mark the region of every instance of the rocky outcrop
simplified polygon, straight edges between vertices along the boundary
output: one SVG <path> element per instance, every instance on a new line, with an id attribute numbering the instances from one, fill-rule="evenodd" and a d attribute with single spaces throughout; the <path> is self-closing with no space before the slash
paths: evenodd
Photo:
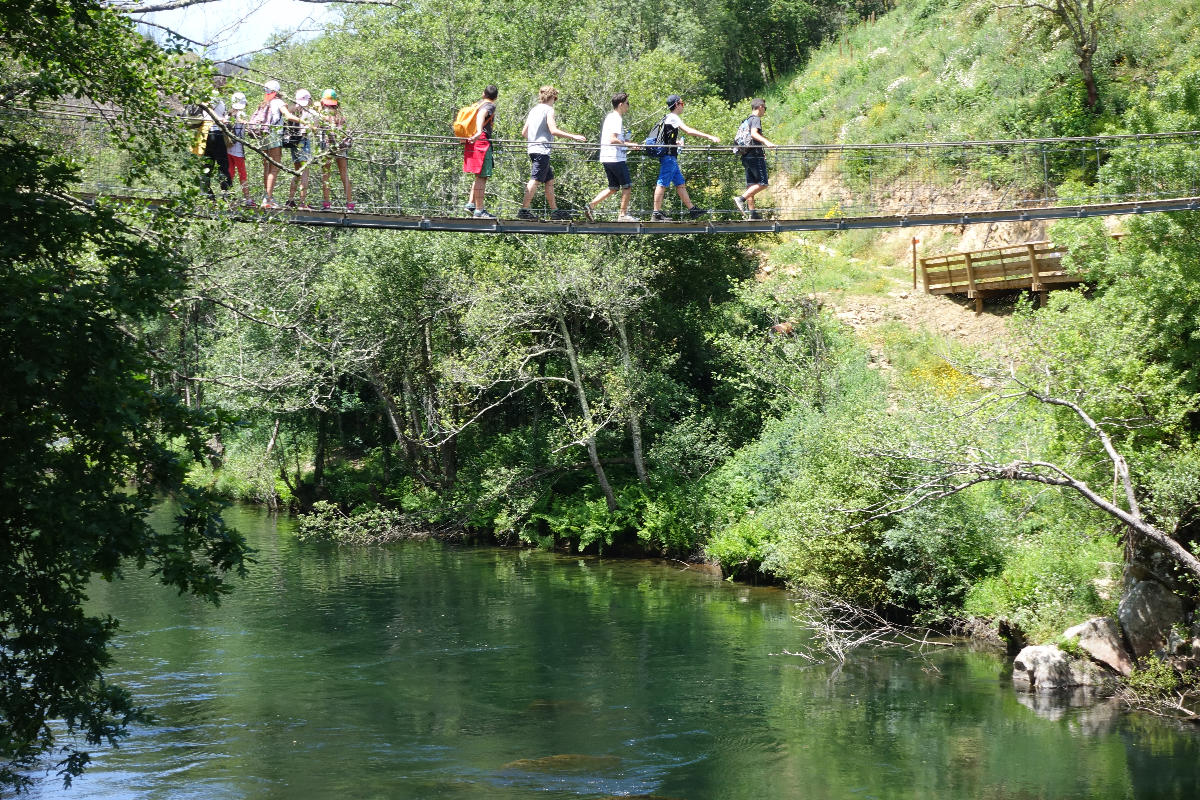
<path id="1" fill-rule="evenodd" d="M 1095 661 L 1124 676 L 1128 676 L 1133 671 L 1133 662 L 1125 648 L 1116 621 L 1110 618 L 1096 617 L 1063 632 L 1064 639 L 1077 641 L 1080 648 Z"/>
<path id="2" fill-rule="evenodd" d="M 1132 584 L 1121 599 L 1118 609 L 1118 619 L 1124 631 L 1135 658 L 1140 658 L 1167 645 L 1172 627 L 1184 621 L 1184 611 L 1181 599 L 1161 583 L 1153 580 L 1142 580 Z"/>
<path id="3" fill-rule="evenodd" d="M 1111 681 L 1098 667 L 1086 661 L 1074 659 L 1055 645 L 1026 646 L 1018 655 L 1013 666 L 1013 684 L 1019 689 L 1035 692 L 1055 692 L 1076 687 L 1104 687 Z"/>

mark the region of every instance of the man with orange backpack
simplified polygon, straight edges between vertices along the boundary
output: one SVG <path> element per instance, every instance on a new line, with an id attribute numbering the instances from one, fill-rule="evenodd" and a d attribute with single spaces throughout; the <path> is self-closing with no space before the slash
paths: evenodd
<path id="1" fill-rule="evenodd" d="M 481 100 L 473 106 L 460 110 L 454 124 L 455 134 L 465 139 L 463 169 L 464 173 L 475 175 L 466 209 L 474 218 L 495 219 L 486 209 L 485 188 L 487 180 L 493 172 L 494 162 L 491 141 L 498 89 L 495 85 L 488 85 L 485 89 Z"/>

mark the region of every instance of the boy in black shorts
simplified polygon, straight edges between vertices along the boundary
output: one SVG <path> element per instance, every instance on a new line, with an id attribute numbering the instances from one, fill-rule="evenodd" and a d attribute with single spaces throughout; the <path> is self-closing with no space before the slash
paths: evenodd
<path id="1" fill-rule="evenodd" d="M 638 222 L 637 218 L 628 213 L 631 194 L 631 180 L 627 162 L 627 149 L 633 145 L 629 142 L 630 134 L 623 127 L 623 116 L 629 111 L 628 94 L 623 92 L 612 95 L 611 101 L 614 110 L 608 114 L 603 123 L 600 141 L 599 160 L 605 172 L 608 182 L 608 188 L 597 195 L 585 208 L 585 213 L 589 221 L 594 221 L 593 210 L 601 202 L 619 190 L 621 192 L 617 222 Z"/>
<path id="2" fill-rule="evenodd" d="M 761 120 L 766 110 L 765 101 L 759 97 L 751 101 L 751 114 L 743 124 L 749 126 L 749 134 L 752 141 L 751 145 L 743 149 L 741 157 L 743 163 L 747 188 L 743 194 L 733 199 L 737 209 L 749 219 L 756 220 L 761 218 L 755 207 L 755 196 L 769 185 L 766 160 L 763 147 L 774 148 L 776 145 L 763 137 Z"/>
<path id="3" fill-rule="evenodd" d="M 554 192 L 554 173 L 550 163 L 551 145 L 554 137 L 568 138 L 580 142 L 586 142 L 585 136 L 565 132 L 557 127 L 553 107 L 558 97 L 558 91 L 552 86 L 542 86 L 539 91 L 539 103 L 529 112 L 520 134 L 526 138 L 531 165 L 531 178 L 527 184 L 522 207 L 518 212 L 518 219 L 529 220 L 536 219 L 530 208 L 538 184 L 545 184 L 545 195 L 552 219 L 566 220 L 571 218 L 571 213 L 557 208 Z"/>

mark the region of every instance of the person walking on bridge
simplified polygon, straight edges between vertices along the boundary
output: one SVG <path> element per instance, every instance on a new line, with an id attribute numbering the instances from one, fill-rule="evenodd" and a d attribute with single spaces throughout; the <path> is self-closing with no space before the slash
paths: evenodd
<path id="1" fill-rule="evenodd" d="M 280 170 L 283 146 L 283 123 L 285 119 L 300 125 L 303 121 L 289 110 L 287 103 L 279 97 L 280 85 L 277 80 L 269 80 L 264 84 L 265 96 L 255 116 L 259 116 L 259 111 L 263 112 L 265 117 L 266 133 L 263 143 L 264 161 L 264 186 L 265 196 L 261 204 L 263 209 L 279 209 L 280 205 L 275 202 L 273 194 Z"/>
<path id="2" fill-rule="evenodd" d="M 618 222 L 638 222 L 637 218 L 628 213 L 631 194 L 631 180 L 627 160 L 627 150 L 631 145 L 629 132 L 623 126 L 623 118 L 629 109 L 628 95 L 623 91 L 612 96 L 611 102 L 614 110 L 608 114 L 603 123 L 600 140 L 599 159 L 608 180 L 608 188 L 600 192 L 584 209 L 589 221 L 593 221 L 593 210 L 601 202 L 619 190 L 620 194 Z"/>
<path id="3" fill-rule="evenodd" d="M 537 219 L 531 212 L 531 203 L 538 184 L 544 184 L 547 203 L 553 220 L 566 220 L 571 218 L 571 213 L 557 208 L 554 190 L 554 173 L 550 161 L 552 137 L 568 138 L 578 142 L 586 142 L 586 137 L 559 129 L 556 124 L 554 107 L 559 92 L 552 86 L 542 86 L 539 91 L 539 102 L 528 114 L 520 134 L 527 139 L 527 149 L 531 163 L 531 178 L 527 184 L 522 207 L 518 213 L 518 219 L 527 220 Z"/>
<path id="4" fill-rule="evenodd" d="M 498 87 L 494 85 L 488 85 L 483 92 L 481 100 L 477 103 L 474 118 L 477 126 L 474 134 L 465 139 L 463 172 L 475 175 L 466 209 L 474 218 L 495 219 L 486 209 L 485 189 L 488 178 L 493 174 L 494 160 L 492 140 Z"/>
<path id="5" fill-rule="evenodd" d="M 775 148 L 775 144 L 765 138 L 762 132 L 762 118 L 766 110 L 765 100 L 756 98 L 751 101 L 751 115 L 741 124 L 734 142 L 739 148 L 744 169 L 747 188 L 743 194 L 734 198 L 735 206 L 750 220 L 756 220 L 761 218 L 755 207 L 755 196 L 768 186 L 768 175 L 764 147 Z"/>
<path id="6" fill-rule="evenodd" d="M 667 154 L 662 157 L 653 199 L 652 222 L 665 222 L 667 217 L 661 212 L 666 189 L 674 185 L 681 200 L 688 211 L 689 216 L 694 219 L 704 214 L 706 210 L 694 205 L 685 186 L 685 180 L 678 163 L 679 144 L 678 137 L 684 134 L 705 138 L 714 143 L 719 143 L 719 138 L 690 127 L 683 122 L 680 115 L 685 103 L 682 97 L 674 93 L 667 98 L 668 113 L 662 122 L 661 144 L 667 145 Z"/>
<path id="7" fill-rule="evenodd" d="M 336 162 L 339 171 L 344 193 L 345 207 L 347 211 L 355 211 L 352 193 L 352 188 L 348 170 L 348 161 L 351 145 L 351 138 L 347 130 L 347 121 L 341 109 L 338 94 L 335 89 L 325 89 L 322 95 L 319 122 L 321 129 L 320 143 L 322 163 L 322 210 L 331 210 L 330 179 L 332 163 Z"/>

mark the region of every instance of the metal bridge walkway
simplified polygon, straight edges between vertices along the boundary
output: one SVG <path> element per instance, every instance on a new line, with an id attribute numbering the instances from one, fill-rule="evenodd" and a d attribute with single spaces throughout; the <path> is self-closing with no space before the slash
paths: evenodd
<path id="1" fill-rule="evenodd" d="M 742 164 L 728 146 L 685 146 L 679 158 L 692 200 L 710 212 L 698 219 L 674 222 L 616 223 L 616 196 L 597 207 L 597 221 L 585 221 L 582 208 L 607 185 L 600 165 L 593 160 L 597 144 L 554 144 L 552 159 L 559 208 L 574 211 L 575 220 L 534 222 L 516 219 L 530 168 L 523 141 L 496 139 L 496 170 L 487 184 L 487 207 L 499 220 L 472 218 L 464 210 L 473 176 L 462 173 L 462 142 L 454 137 L 354 130 L 349 166 L 357 212 L 294 209 L 270 211 L 242 208 L 236 185 L 226 203 L 192 206 L 184 213 L 232 218 L 242 222 L 275 221 L 306 226 L 481 233 L 637 235 L 676 234 L 737 234 L 957 225 L 1200 210 L 1200 131 L 1072 138 L 877 144 L 789 145 L 765 150 L 772 183 L 759 197 L 763 220 L 746 220 L 732 205 L 745 186 Z M 121 131 L 116 110 L 63 105 L 10 119 L 83 165 L 79 192 L 96 197 L 137 199 L 157 206 L 174 203 L 199 182 L 202 166 L 213 162 L 188 154 L 186 120 L 165 117 L 155 121 L 157 128 L 177 136 L 180 145 L 151 177 L 130 166 L 128 154 L 111 143 Z M 659 162 L 631 149 L 628 158 L 633 181 L 631 213 L 648 220 Z M 308 200 L 319 206 L 326 163 L 316 147 L 311 161 L 305 162 Z M 263 152 L 247 139 L 247 159 L 255 200 L 261 199 Z M 286 147 L 274 199 L 283 204 L 295 174 Z M 674 191 L 667 190 L 667 217 L 684 217 Z M 334 168 L 330 180 L 334 204 L 342 203 L 340 181 Z M 547 217 L 539 189 L 532 211 Z M 1074 186 L 1077 197 L 1063 196 L 1063 186 Z"/>

